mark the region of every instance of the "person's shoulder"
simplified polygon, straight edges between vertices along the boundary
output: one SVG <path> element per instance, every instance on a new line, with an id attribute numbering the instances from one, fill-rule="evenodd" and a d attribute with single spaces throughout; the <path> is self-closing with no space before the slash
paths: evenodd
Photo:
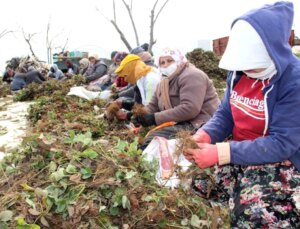
<path id="1" fill-rule="evenodd" d="M 285 84 L 293 84 L 297 83 L 300 84 L 300 61 L 298 60 L 290 63 L 282 74 L 280 78 L 281 81 L 285 82 Z"/>
<path id="2" fill-rule="evenodd" d="M 98 60 L 95 65 L 97 66 L 95 67 L 103 66 L 107 67 L 106 63 L 102 60 Z"/>
<path id="3" fill-rule="evenodd" d="M 37 70 L 34 70 L 27 72 L 26 75 L 37 75 L 42 74 Z"/>
<path id="4" fill-rule="evenodd" d="M 179 76 L 180 79 L 191 80 L 191 81 L 194 80 L 208 80 L 208 77 L 206 73 L 201 70 L 197 68 L 193 65 L 192 64 L 188 64 L 188 65 Z"/>
<path id="5" fill-rule="evenodd" d="M 146 77 L 150 77 L 159 78 L 160 80 L 161 76 L 161 75 L 158 69 L 154 67 L 152 67 L 151 71 L 148 73 L 147 73 Z"/>

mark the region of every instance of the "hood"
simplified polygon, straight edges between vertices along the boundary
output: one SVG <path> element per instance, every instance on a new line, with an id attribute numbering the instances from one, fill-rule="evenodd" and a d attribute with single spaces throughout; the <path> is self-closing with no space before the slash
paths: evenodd
<path id="1" fill-rule="evenodd" d="M 55 72 L 59 71 L 58 70 L 58 67 L 55 63 L 54 65 L 53 63 L 52 68 L 54 71 Z"/>
<path id="2" fill-rule="evenodd" d="M 273 77 L 272 82 L 273 83 L 277 81 L 285 70 L 293 57 L 292 51 L 290 46 L 288 42 L 290 36 L 294 13 L 293 8 L 293 3 L 289 2 L 278 2 L 271 5 L 266 5 L 259 9 L 252 10 L 238 18 L 232 23 L 232 27 L 239 20 L 244 20 L 251 24 L 257 32 L 261 38 L 266 48 L 269 55 L 274 62 L 277 70 L 277 74 Z"/>

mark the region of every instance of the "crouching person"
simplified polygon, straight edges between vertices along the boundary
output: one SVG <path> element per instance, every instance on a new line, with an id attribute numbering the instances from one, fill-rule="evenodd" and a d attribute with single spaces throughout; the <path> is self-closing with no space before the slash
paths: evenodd
<path id="1" fill-rule="evenodd" d="M 25 67 L 19 67 L 16 69 L 16 73 L 11 83 L 11 90 L 14 92 L 18 91 L 22 89 L 26 86 L 26 80 L 25 82 L 26 77 L 26 73 L 27 71 Z"/>
<path id="2" fill-rule="evenodd" d="M 40 72 L 36 70 L 33 66 L 29 66 L 27 71 L 26 66 L 22 66 L 18 68 L 14 78 L 11 84 L 11 90 L 13 91 L 17 91 L 22 89 L 28 86 L 29 84 L 34 83 L 41 84 L 46 80 Z"/>
<path id="3" fill-rule="evenodd" d="M 42 74 L 32 66 L 31 66 L 29 67 L 28 68 L 28 72 L 26 74 L 26 79 L 25 77 L 26 85 L 26 86 L 32 83 L 42 84 L 46 80 Z"/>
<path id="4" fill-rule="evenodd" d="M 194 161 L 202 169 L 218 165 L 215 176 L 217 187 L 209 192 L 214 193 L 216 198 L 224 197 L 224 201 L 229 201 L 231 216 L 232 228 L 300 228 L 300 140 L 300 74 L 300 61 L 292 53 L 288 41 L 293 20 L 293 4 L 288 2 L 279 2 L 272 5 L 267 5 L 260 9 L 250 11 L 233 22 L 227 48 L 220 62 L 220 67 L 231 71 L 228 76 L 226 92 L 221 104 L 211 120 L 202 127 L 193 137 L 199 144 L 199 149 L 189 149 L 184 152 L 187 159 Z M 207 197 L 206 183 L 205 179 L 194 179 L 193 190 L 202 197 Z M 221 143 L 228 137 L 232 138 L 230 142 Z"/>
<path id="5" fill-rule="evenodd" d="M 161 125 L 164 128 L 158 128 L 146 137 L 144 143 L 141 148 L 144 149 L 156 135 L 169 139 L 174 138 L 179 130 L 185 130 L 192 131 L 199 128 L 210 119 L 220 103 L 215 89 L 212 82 L 204 72 L 198 69 L 187 61 L 186 57 L 178 50 L 164 49 L 159 58 L 159 69 L 163 76 L 151 101 L 147 106 L 148 114 L 143 115 L 136 118 L 136 122 L 140 123 L 143 126 Z"/>
<path id="6" fill-rule="evenodd" d="M 116 101 L 119 107 L 129 111 L 135 103 L 146 105 L 149 103 L 156 90 L 156 88 L 161 79 L 160 74 L 156 68 L 147 65 L 141 60 L 139 56 L 132 54 L 128 54 L 123 60 L 120 65 L 115 72 L 119 77 L 124 77 L 124 80 L 134 86 L 134 99 L 128 99 L 124 100 L 120 99 Z M 120 109 L 116 115 L 119 120 L 129 120 L 132 114 L 129 112 Z"/>

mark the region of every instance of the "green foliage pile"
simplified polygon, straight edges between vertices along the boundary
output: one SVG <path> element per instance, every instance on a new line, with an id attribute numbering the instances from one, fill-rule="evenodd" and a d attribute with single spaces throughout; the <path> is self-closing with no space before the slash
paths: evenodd
<path id="1" fill-rule="evenodd" d="M 37 84 L 33 83 L 29 85 L 25 88 L 19 91 L 18 92 L 15 96 L 14 100 L 17 101 L 30 101 L 38 98 L 42 96 L 50 96 L 54 93 L 59 91 L 59 92 L 64 94 L 65 95 L 69 92 L 70 88 L 74 86 L 79 86 L 85 82 L 85 80 L 83 76 L 77 75 L 70 79 L 63 81 L 59 81 L 52 79 L 48 80 L 42 84 Z"/>
<path id="2" fill-rule="evenodd" d="M 198 68 L 205 72 L 213 82 L 218 94 L 220 98 L 223 96 L 224 92 L 224 88 L 226 88 L 226 80 L 228 72 L 218 67 L 220 59 L 217 55 L 210 51 L 204 51 L 203 49 L 199 48 L 195 49 L 191 52 L 187 53 L 187 59 L 194 65 Z"/>
<path id="3" fill-rule="evenodd" d="M 210 51 L 204 51 L 203 49 L 199 48 L 200 49 L 195 49 L 191 52 L 187 53 L 187 56 L 188 60 L 198 68 L 205 72 L 211 79 L 216 79 L 225 80 L 227 76 L 227 71 L 224 70 L 219 68 L 218 66 L 220 59 L 220 58 Z"/>
<path id="4" fill-rule="evenodd" d="M 191 192 L 189 186 L 186 190 L 182 188 L 172 190 L 158 186 L 155 177 L 158 167 L 158 162 L 154 163 L 145 161 L 138 147 L 138 138 L 127 130 L 123 124 L 113 122 L 109 123 L 101 117 L 104 109 L 104 102 L 100 100 L 87 101 L 77 97 L 66 96 L 72 82 L 62 82 L 62 86 L 56 82 L 46 82 L 45 85 L 25 89 L 21 100 L 29 100 L 34 99 L 34 103 L 30 106 L 28 118 L 32 125 L 19 150 L 13 152 L 0 163 L 0 228 L 36 229 L 45 228 L 65 229 L 70 228 L 91 228 L 95 229 L 110 228 L 202 228 L 204 224 L 211 228 L 229 228 L 228 211 L 217 207 L 211 207 L 208 203 Z M 193 167 L 189 174 L 200 172 L 198 168 Z M 186 174 L 180 174 L 186 178 L 191 178 Z"/>
<path id="5" fill-rule="evenodd" d="M 10 89 L 10 85 L 6 83 L 3 82 L 1 78 L 0 79 L 0 98 L 7 97 L 5 96 L 10 95 L 12 94 Z"/>

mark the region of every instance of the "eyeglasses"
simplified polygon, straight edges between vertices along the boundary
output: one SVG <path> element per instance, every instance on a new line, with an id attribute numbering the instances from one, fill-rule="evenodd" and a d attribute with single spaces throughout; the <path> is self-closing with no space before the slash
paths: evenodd
<path id="1" fill-rule="evenodd" d="M 172 63 L 175 61 L 172 59 L 168 59 L 160 61 L 159 65 L 163 65 Z"/>

